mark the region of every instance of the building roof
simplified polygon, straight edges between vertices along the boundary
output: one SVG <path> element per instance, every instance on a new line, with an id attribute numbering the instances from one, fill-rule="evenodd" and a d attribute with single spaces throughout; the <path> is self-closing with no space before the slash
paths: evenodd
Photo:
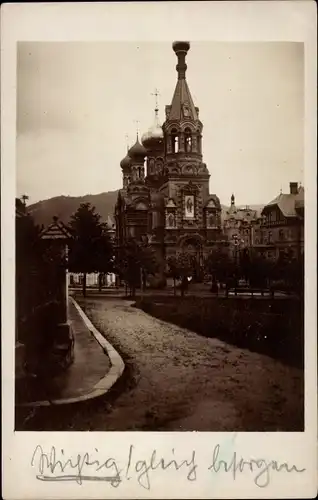
<path id="1" fill-rule="evenodd" d="M 59 221 L 57 217 L 53 217 L 53 223 L 51 223 L 48 227 L 43 229 L 40 235 L 41 238 L 50 240 L 55 239 L 62 240 L 71 238 L 71 234 L 70 231 L 66 225 L 61 221 Z"/>
<path id="2" fill-rule="evenodd" d="M 285 217 L 298 217 L 297 209 L 304 207 L 304 188 L 300 187 L 297 194 L 290 194 L 292 193 L 287 194 L 281 193 L 274 199 L 264 207 L 263 212 L 268 211 L 271 207 L 277 206 Z"/>
<path id="3" fill-rule="evenodd" d="M 250 222 L 259 218 L 261 214 L 261 211 L 254 209 L 251 208 L 247 206 L 243 208 L 244 207 L 236 207 L 233 200 L 231 205 L 225 214 L 224 219 L 225 220 L 233 219 L 244 222 Z"/>

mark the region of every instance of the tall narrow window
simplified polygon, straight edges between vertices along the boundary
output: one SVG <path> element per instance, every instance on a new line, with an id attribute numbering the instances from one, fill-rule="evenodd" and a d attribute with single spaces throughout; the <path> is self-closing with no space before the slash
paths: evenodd
<path id="1" fill-rule="evenodd" d="M 188 127 L 186 130 L 185 128 L 185 148 L 186 152 L 191 152 L 192 150 L 192 140 L 191 131 Z"/>
<path id="2" fill-rule="evenodd" d="M 179 149 L 179 141 L 178 134 L 177 130 L 173 129 L 171 133 L 172 151 L 173 153 L 177 153 Z"/>
<path id="3" fill-rule="evenodd" d="M 201 138 L 200 134 L 198 134 L 197 137 L 197 151 L 201 154 L 202 149 Z"/>

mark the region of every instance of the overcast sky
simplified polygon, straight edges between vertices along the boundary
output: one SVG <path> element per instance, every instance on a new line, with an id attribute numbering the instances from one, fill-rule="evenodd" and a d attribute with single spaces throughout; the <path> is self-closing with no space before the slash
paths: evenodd
<path id="1" fill-rule="evenodd" d="M 152 124 L 154 112 L 154 91 L 157 86 L 161 94 L 159 98 L 160 118 L 163 123 L 165 105 L 170 104 L 176 83 L 176 57 L 169 43 L 66 42 L 38 43 L 31 42 L 18 44 L 17 141 L 17 195 L 26 194 L 30 197 L 29 203 L 63 194 L 74 196 L 99 193 L 120 188 L 122 184 L 120 162 L 126 153 L 126 133 L 131 146 L 136 137 L 136 119 L 142 134 Z M 203 158 L 210 171 L 210 192 L 217 194 L 223 204 L 229 204 L 231 193 L 235 192 L 237 204 L 267 203 L 278 194 L 281 188 L 287 193 L 290 181 L 303 181 L 303 129 L 304 125 L 303 48 L 302 43 L 235 43 L 193 42 L 187 57 L 187 80 L 196 106 L 200 107 L 200 118 L 203 123 Z"/>

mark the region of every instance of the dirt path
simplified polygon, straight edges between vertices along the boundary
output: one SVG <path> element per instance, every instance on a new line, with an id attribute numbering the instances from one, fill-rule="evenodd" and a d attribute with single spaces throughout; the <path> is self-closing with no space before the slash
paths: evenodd
<path id="1" fill-rule="evenodd" d="M 128 385 L 110 405 L 94 412 L 87 423 L 90 430 L 111 430 L 224 431 L 280 431 L 303 430 L 303 374 L 301 370 L 286 366 L 268 357 L 237 348 L 215 339 L 209 339 L 171 324 L 160 321 L 133 307 L 128 300 L 104 298 L 87 299 L 80 303 L 94 324 L 121 353 L 126 363 L 130 380 Z M 74 416 L 73 428 L 83 427 L 80 413 Z"/>

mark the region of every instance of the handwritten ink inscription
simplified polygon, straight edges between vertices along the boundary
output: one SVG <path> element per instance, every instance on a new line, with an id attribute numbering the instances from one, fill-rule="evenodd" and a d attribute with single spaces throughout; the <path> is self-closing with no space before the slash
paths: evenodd
<path id="1" fill-rule="evenodd" d="M 93 453 L 86 452 L 75 457 L 69 457 L 62 448 L 58 452 L 53 445 L 49 452 L 45 452 L 41 446 L 37 445 L 32 455 L 31 465 L 36 471 L 36 478 L 41 481 L 73 481 L 80 485 L 87 481 L 103 481 L 108 483 L 113 487 L 118 487 L 122 482 L 135 478 L 140 486 L 147 490 L 151 490 L 151 476 L 157 471 L 173 470 L 186 480 L 192 482 L 197 481 L 199 472 L 196 453 L 192 450 L 187 458 L 176 459 L 174 448 L 171 451 L 169 459 L 158 456 L 157 450 L 153 450 L 148 458 L 139 458 L 133 445 L 129 447 L 124 468 L 119 467 L 119 461 L 112 457 L 100 458 L 99 451 L 96 447 Z M 287 463 L 280 463 L 274 460 L 238 458 L 237 453 L 233 452 L 229 460 L 220 460 L 221 445 L 217 444 L 214 448 L 211 455 L 211 463 L 200 467 L 212 475 L 221 472 L 230 473 L 234 481 L 239 473 L 250 473 L 256 486 L 263 488 L 269 485 L 272 472 L 302 473 L 306 470 Z"/>

